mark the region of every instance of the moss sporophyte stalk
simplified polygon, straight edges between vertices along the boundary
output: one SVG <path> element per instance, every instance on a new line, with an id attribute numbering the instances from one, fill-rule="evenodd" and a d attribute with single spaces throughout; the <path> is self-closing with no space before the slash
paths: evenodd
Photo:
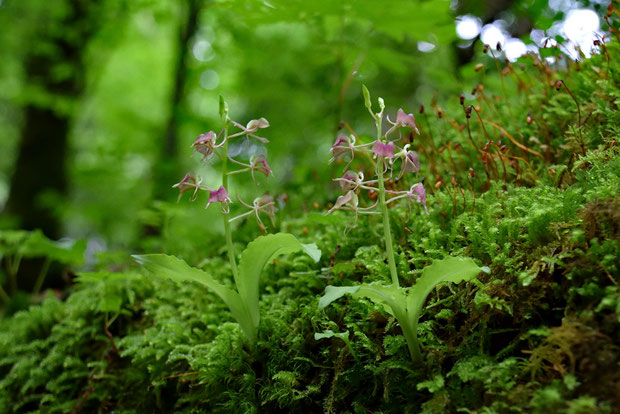
<path id="1" fill-rule="evenodd" d="M 266 228 L 259 215 L 265 214 L 272 222 L 276 211 L 275 202 L 268 194 L 258 197 L 250 204 L 237 197 L 239 204 L 249 210 L 230 219 L 230 206 L 233 202 L 228 193 L 230 175 L 249 173 L 256 184 L 255 171 L 261 172 L 267 178 L 273 173 L 264 155 L 253 155 L 249 157 L 249 164 L 235 159 L 229 154 L 228 147 L 230 141 L 237 138 L 249 140 L 254 139 L 262 145 L 269 143 L 268 139 L 256 135 L 258 130 L 269 127 L 269 122 L 264 118 L 251 120 L 244 126 L 230 119 L 226 102 L 220 96 L 220 114 L 224 127 L 218 135 L 213 130 L 201 135 L 192 144 L 194 151 L 202 154 L 202 163 L 210 164 L 215 156 L 221 161 L 221 185 L 216 190 L 202 185 L 202 181 L 192 173 L 187 173 L 181 181 L 173 186 L 179 190 L 179 200 L 185 192 L 192 191 L 191 201 L 195 201 L 200 190 L 208 193 L 207 209 L 212 203 L 220 203 L 224 226 L 228 258 L 236 289 L 229 289 L 217 281 L 209 274 L 201 270 L 190 266 L 182 260 L 175 257 L 161 254 L 140 255 L 133 257 L 155 275 L 181 282 L 194 281 L 202 284 L 218 295 L 226 304 L 237 321 L 250 344 L 254 344 L 257 338 L 260 319 L 259 302 L 259 279 L 263 267 L 277 256 L 300 251 L 305 252 L 315 261 L 319 260 L 321 253 L 315 244 L 303 244 L 290 234 L 284 233 L 271 234 L 260 237 L 248 244 L 247 248 L 243 251 L 238 265 L 232 237 L 231 222 L 250 215 L 254 215 L 261 231 L 266 232 Z M 228 171 L 228 161 L 244 168 Z M 229 128 L 231 124 L 241 130 L 229 135 Z"/>
<path id="2" fill-rule="evenodd" d="M 425 268 L 413 287 L 409 288 L 401 288 L 395 259 L 388 207 L 400 200 L 405 200 L 408 204 L 411 215 L 412 200 L 422 205 L 427 216 L 426 193 L 423 179 L 406 190 L 386 190 L 385 185 L 386 180 L 391 179 L 394 172 L 395 162 L 400 161 L 400 177 L 409 174 L 417 174 L 420 169 L 420 159 L 417 152 L 409 150 L 409 144 L 399 147 L 402 137 L 390 138 L 403 127 L 419 135 L 413 114 L 408 114 L 402 109 L 398 110 L 395 123 L 387 118 L 391 126 L 384 134 L 382 130 L 382 123 L 385 106 L 384 100 L 378 97 L 379 112 L 375 113 L 372 108 L 370 94 L 367 88 L 362 86 L 365 105 L 375 123 L 377 133 L 375 142 L 356 144 L 356 136 L 338 136 L 330 151 L 333 155 L 331 162 L 350 154 L 350 158 L 345 167 L 346 171 L 342 177 L 336 179 L 345 194 L 339 197 L 327 214 L 339 209 L 352 210 L 357 214 L 378 214 L 382 216 L 385 250 L 392 283 L 387 286 L 375 283 L 356 286 L 327 286 L 324 296 L 319 300 L 319 308 L 323 308 L 346 294 L 351 294 L 355 297 L 365 297 L 383 306 L 387 306 L 400 324 L 408 346 L 411 358 L 417 364 L 421 363 L 422 356 L 417 336 L 417 325 L 426 298 L 436 285 L 443 282 L 457 282 L 474 279 L 481 271 L 490 272 L 488 268 L 479 268 L 472 259 L 448 257 L 437 261 Z M 373 163 L 375 179 L 365 180 L 363 173 L 349 169 L 357 155 L 364 155 L 357 158 Z M 359 195 L 361 191 L 378 193 L 377 201 L 366 207 L 360 206 Z"/>

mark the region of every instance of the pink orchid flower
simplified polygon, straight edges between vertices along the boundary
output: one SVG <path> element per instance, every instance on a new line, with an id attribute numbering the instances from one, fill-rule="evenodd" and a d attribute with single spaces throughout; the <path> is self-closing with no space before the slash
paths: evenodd
<path id="1" fill-rule="evenodd" d="M 192 201 L 196 200 L 197 193 L 200 188 L 200 181 L 197 180 L 193 173 L 189 172 L 185 174 L 185 175 L 181 181 L 177 183 L 171 187 L 179 189 L 179 195 L 178 199 L 179 201 L 184 193 L 193 189 L 194 191 L 190 199 Z"/>
<path id="2" fill-rule="evenodd" d="M 216 202 L 220 202 L 222 206 L 222 210 L 225 214 L 229 214 L 229 208 L 228 204 L 232 201 L 229 196 L 227 190 L 222 186 L 217 190 L 209 190 L 209 199 L 207 203 L 205 208 L 208 208 L 210 204 Z"/>
<path id="3" fill-rule="evenodd" d="M 407 127 L 412 129 L 418 134 L 420 133 L 416 125 L 414 115 L 410 113 L 410 114 L 405 113 L 401 107 L 397 113 L 396 122 L 389 121 L 393 126 L 398 127 Z"/>
<path id="4" fill-rule="evenodd" d="M 203 154 L 203 159 L 205 159 L 212 155 L 214 151 L 214 149 L 218 147 L 215 143 L 216 139 L 216 134 L 212 131 L 208 132 L 200 135 L 194 142 L 192 146 L 196 152 Z"/>

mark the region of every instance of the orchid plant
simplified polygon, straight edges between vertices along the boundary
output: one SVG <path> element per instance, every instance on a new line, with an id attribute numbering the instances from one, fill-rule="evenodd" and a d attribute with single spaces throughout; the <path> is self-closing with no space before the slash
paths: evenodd
<path id="1" fill-rule="evenodd" d="M 272 222 L 276 211 L 275 202 L 268 194 L 257 198 L 250 204 L 237 197 L 239 204 L 249 210 L 230 219 L 230 205 L 232 201 L 228 192 L 228 179 L 230 175 L 249 173 L 256 184 L 255 172 L 263 173 L 267 178 L 273 173 L 264 155 L 252 155 L 247 164 L 232 157 L 229 152 L 229 143 L 235 139 L 255 140 L 266 145 L 269 139 L 256 135 L 259 129 L 269 128 L 269 122 L 264 118 L 251 120 L 244 126 L 230 119 L 227 103 L 220 96 L 220 114 L 225 127 L 217 134 L 213 130 L 200 135 L 192 144 L 194 151 L 202 154 L 202 162 L 210 164 L 216 156 L 221 162 L 222 183 L 217 189 L 205 186 L 193 173 L 187 173 L 181 181 L 172 187 L 179 189 L 179 199 L 187 192 L 191 192 L 190 201 L 195 201 L 200 190 L 209 193 L 206 208 L 215 203 L 220 204 L 224 225 L 228 256 L 236 290 L 229 289 L 217 281 L 209 274 L 201 270 L 190 266 L 182 260 L 172 256 L 160 254 L 139 255 L 133 257 L 153 274 L 179 282 L 195 281 L 202 284 L 214 292 L 224 301 L 239 324 L 250 344 L 256 343 L 260 319 L 259 306 L 259 278 L 264 266 L 276 256 L 301 251 L 309 255 L 315 262 L 319 260 L 321 252 L 314 244 L 302 244 L 293 235 L 285 233 L 272 234 L 260 237 L 250 243 L 243 252 L 238 267 L 232 239 L 231 222 L 246 216 L 254 215 L 261 230 L 267 232 L 259 214 L 265 214 Z M 229 127 L 232 125 L 241 131 L 229 135 Z M 229 162 L 241 168 L 228 171 Z"/>
<path id="2" fill-rule="evenodd" d="M 357 297 L 365 297 L 382 306 L 397 319 L 405 337 L 412 360 L 416 363 L 421 363 L 422 356 L 417 336 L 418 321 L 423 309 L 425 300 L 435 286 L 443 282 L 457 282 L 472 280 L 482 271 L 489 273 L 489 268 L 477 266 L 472 259 L 449 257 L 437 261 L 425 268 L 413 287 L 401 289 L 395 261 L 388 210 L 388 205 L 404 199 L 408 203 L 411 211 L 411 201 L 421 203 L 427 216 L 426 193 L 423 179 L 406 190 L 400 191 L 386 189 L 385 182 L 393 176 L 395 167 L 400 166 L 399 176 L 418 173 L 420 169 L 420 161 L 418 153 L 410 149 L 410 144 L 401 145 L 402 138 L 400 131 L 403 127 L 413 133 L 419 134 L 413 114 L 408 114 L 402 109 L 397 110 L 396 121 L 387 120 L 391 126 L 383 133 L 383 119 L 385 104 L 383 98 L 378 98 L 379 112 L 375 113 L 372 108 L 370 94 L 367 88 L 363 86 L 365 105 L 374 120 L 377 132 L 376 141 L 358 144 L 355 134 L 338 136 L 331 149 L 332 157 L 331 162 L 350 154 L 350 159 L 346 166 L 344 175 L 336 179 L 344 194 L 338 197 L 334 205 L 326 214 L 338 209 L 351 210 L 357 214 L 381 214 L 382 218 L 386 253 L 392 284 L 387 286 L 378 283 L 339 287 L 327 286 L 325 293 L 319 301 L 319 308 L 324 308 L 347 293 Z M 366 180 L 362 171 L 355 171 L 349 168 L 355 157 L 360 155 L 371 160 L 374 165 L 375 175 L 372 179 Z M 363 190 L 377 194 L 377 200 L 371 205 L 364 207 L 360 206 L 359 195 Z M 398 137 L 391 138 L 398 132 Z"/>

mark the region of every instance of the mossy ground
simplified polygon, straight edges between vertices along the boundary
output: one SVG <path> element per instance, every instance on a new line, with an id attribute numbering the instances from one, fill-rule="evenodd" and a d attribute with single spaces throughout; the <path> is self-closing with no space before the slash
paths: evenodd
<path id="1" fill-rule="evenodd" d="M 368 300 L 342 300 L 320 312 L 316 306 L 326 284 L 347 285 L 390 278 L 384 261 L 381 222 L 377 217 L 362 218 L 352 227 L 349 216 L 339 213 L 333 217 L 313 213 L 282 218 L 281 228 L 321 247 L 324 256 L 318 266 L 303 256 L 288 257 L 266 267 L 262 281 L 260 342 L 250 350 L 222 301 L 197 285 L 180 285 L 146 276 L 127 260 L 124 271 L 91 273 L 60 299 L 50 293 L 41 303 L 0 321 L 0 412 L 270 412 L 441 413 L 445 412 L 612 413 L 620 406 L 620 151 L 618 144 L 620 128 L 620 56 L 617 42 L 611 42 L 604 52 L 578 65 L 563 58 L 554 66 L 523 58 L 524 68 L 512 67 L 502 78 L 486 75 L 484 88 L 478 87 L 472 116 L 468 126 L 463 107 L 430 105 L 419 119 L 422 134 L 414 143 L 424 164 L 430 214 L 426 216 L 419 206 L 391 210 L 401 282 L 407 287 L 432 259 L 453 255 L 470 256 L 493 271 L 476 282 L 441 286 L 429 298 L 418 330 L 426 361 L 423 367 L 413 366 L 397 322 Z M 203 268 L 225 283 L 233 283 L 223 253 L 202 263 Z M 351 348 L 338 338 L 314 340 L 314 332 L 349 332 Z M 251 240 L 256 230 L 245 224 L 238 232 L 240 240 Z M 502 139 L 508 149 L 484 149 L 486 141 Z M 564 79 L 580 108 L 564 89 L 555 89 L 558 79 Z M 482 59 L 490 69 L 495 63 Z"/>

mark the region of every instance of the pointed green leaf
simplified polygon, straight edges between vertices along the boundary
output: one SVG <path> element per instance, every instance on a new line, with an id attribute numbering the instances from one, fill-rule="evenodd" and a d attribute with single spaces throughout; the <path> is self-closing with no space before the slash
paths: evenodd
<path id="1" fill-rule="evenodd" d="M 395 316 L 401 325 L 405 319 L 404 319 L 406 307 L 405 290 L 401 288 L 392 286 L 385 286 L 378 284 L 370 284 L 366 285 L 362 285 L 357 293 L 352 296 L 357 297 L 365 297 L 370 299 L 377 304 L 383 307 L 385 311 Z"/>
<path id="2" fill-rule="evenodd" d="M 360 288 L 360 286 L 347 286 L 339 287 L 328 285 L 325 290 L 324 295 L 320 298 L 318 308 L 323 309 L 336 300 L 342 297 L 346 294 L 353 294 L 357 292 Z"/>
<path id="3" fill-rule="evenodd" d="M 429 266 L 425 267 L 421 275 L 414 286 L 410 290 L 407 300 L 407 310 L 412 323 L 417 326 L 417 321 L 421 312 L 424 303 L 427 297 L 435 286 L 443 282 L 448 282 L 457 283 L 474 279 L 481 271 L 490 272 L 487 267 L 479 268 L 471 258 L 464 258 L 448 257 L 441 260 L 436 260 Z"/>
<path id="4" fill-rule="evenodd" d="M 315 333 L 314 335 L 314 339 L 317 340 L 324 339 L 328 339 L 334 337 L 342 339 L 346 343 L 348 339 L 349 335 L 349 331 L 348 330 L 344 332 L 340 333 L 334 332 L 330 330 L 327 330 L 321 333 Z"/>
<path id="5" fill-rule="evenodd" d="M 241 297 L 246 304 L 254 325 L 257 330 L 260 317 L 259 312 L 259 283 L 260 275 L 265 265 L 271 260 L 280 255 L 302 251 L 309 255 L 315 262 L 319 260 L 321 252 L 315 244 L 303 244 L 291 234 L 285 233 L 278 233 L 260 237 L 249 243 L 241 255 L 239 266 L 238 280 L 236 280 L 237 289 Z"/>
<path id="6" fill-rule="evenodd" d="M 184 261 L 173 256 L 161 254 L 150 254 L 146 255 L 134 255 L 132 256 L 137 262 L 141 264 L 150 272 L 156 276 L 169 279 L 179 283 L 184 283 L 190 281 L 199 283 L 207 287 L 220 297 L 226 304 L 246 335 L 250 340 L 253 338 L 254 330 L 251 318 L 242 300 L 238 293 L 224 286 L 211 277 L 209 274 L 201 270 L 190 266 Z"/>

